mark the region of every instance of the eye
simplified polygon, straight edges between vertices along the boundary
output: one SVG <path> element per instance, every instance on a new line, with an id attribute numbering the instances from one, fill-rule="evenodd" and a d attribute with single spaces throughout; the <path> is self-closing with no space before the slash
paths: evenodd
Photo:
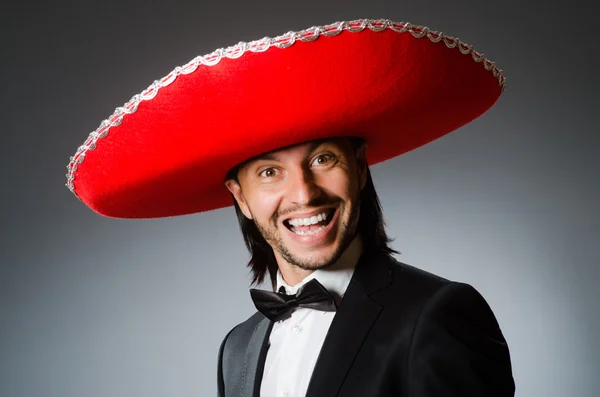
<path id="1" fill-rule="evenodd" d="M 314 159 L 313 164 L 320 165 L 322 165 L 332 161 L 334 158 L 335 157 L 329 154 L 323 154 L 318 156 Z"/>
<path id="2" fill-rule="evenodd" d="M 263 170 L 259 173 L 259 176 L 269 178 L 274 177 L 276 174 L 276 169 L 271 167 Z"/>

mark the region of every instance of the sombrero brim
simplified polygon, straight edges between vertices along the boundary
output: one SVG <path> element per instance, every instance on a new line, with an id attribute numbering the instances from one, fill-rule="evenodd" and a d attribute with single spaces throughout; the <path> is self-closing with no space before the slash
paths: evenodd
<path id="1" fill-rule="evenodd" d="M 336 136 L 355 136 L 364 138 L 368 144 L 368 162 L 372 165 L 412 150 L 444 135 L 480 116 L 497 100 L 505 86 L 504 77 L 494 64 L 459 40 L 419 26 L 382 20 L 361 20 L 339 23 L 229 47 L 195 59 L 186 65 L 179 67 L 119 108 L 92 133 L 72 158 L 68 166 L 67 185 L 85 204 L 102 215 L 119 218 L 154 218 L 207 211 L 232 205 L 232 197 L 223 182 L 227 171 L 236 165 L 259 154 L 305 141 Z"/>

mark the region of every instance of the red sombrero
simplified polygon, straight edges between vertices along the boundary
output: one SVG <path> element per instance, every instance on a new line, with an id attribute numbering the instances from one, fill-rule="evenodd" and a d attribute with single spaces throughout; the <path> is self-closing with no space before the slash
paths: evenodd
<path id="1" fill-rule="evenodd" d="M 504 78 L 496 65 L 459 40 L 420 26 L 383 20 L 359 20 L 318 27 L 221 49 L 179 67 L 119 108 L 94 131 L 71 159 L 68 166 L 67 187 L 93 210 L 105 216 L 121 218 L 153 218 L 201 212 L 232 205 L 233 201 L 223 182 L 227 171 L 236 165 L 259 154 L 305 141 L 334 136 L 358 136 L 367 140 L 370 165 L 392 158 L 436 139 L 475 119 L 493 105 L 505 87 Z"/>

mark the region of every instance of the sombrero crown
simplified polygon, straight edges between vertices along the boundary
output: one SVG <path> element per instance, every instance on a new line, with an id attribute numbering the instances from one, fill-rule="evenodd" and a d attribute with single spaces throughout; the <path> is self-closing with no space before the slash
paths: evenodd
<path id="1" fill-rule="evenodd" d="M 494 63 L 458 39 L 408 23 L 366 19 L 317 27 L 220 49 L 177 68 L 120 107 L 94 131 L 71 159 L 68 166 L 67 187 L 88 206 L 102 215 L 120 218 L 152 218 L 201 212 L 232 205 L 233 201 L 223 182 L 227 171 L 246 160 L 262 153 L 310 140 L 339 136 L 363 137 L 369 145 L 368 161 L 372 165 L 419 147 L 456 129 L 479 116 L 495 103 L 505 86 L 504 77 Z"/>

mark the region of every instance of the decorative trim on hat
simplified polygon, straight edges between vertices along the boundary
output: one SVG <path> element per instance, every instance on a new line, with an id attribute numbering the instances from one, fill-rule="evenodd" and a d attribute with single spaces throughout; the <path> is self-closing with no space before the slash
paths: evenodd
<path id="1" fill-rule="evenodd" d="M 501 70 L 481 53 L 477 52 L 469 45 L 452 36 L 448 36 L 440 32 L 433 31 L 426 27 L 403 22 L 398 23 L 385 19 L 362 19 L 346 22 L 337 22 L 332 24 L 308 29 L 296 32 L 291 32 L 272 38 L 267 37 L 247 43 L 243 41 L 230 47 L 218 49 L 209 54 L 202 56 L 198 56 L 183 66 L 179 66 L 160 80 L 156 80 L 146 89 L 133 97 L 121 107 L 116 108 L 113 114 L 101 122 L 98 128 L 92 132 L 71 158 L 68 166 L 67 181 L 66 185 L 73 194 L 79 199 L 74 187 L 75 174 L 78 164 L 83 163 L 87 150 L 94 150 L 99 139 L 106 137 L 111 127 L 120 125 L 125 115 L 136 112 L 140 103 L 155 98 L 160 88 L 170 85 L 179 75 L 193 73 L 200 65 L 213 66 L 217 64 L 224 58 L 237 59 L 247 52 L 264 52 L 273 46 L 283 49 L 291 46 L 298 40 L 305 42 L 315 41 L 319 36 L 336 36 L 344 30 L 355 33 L 360 32 L 367 28 L 375 32 L 379 32 L 389 29 L 399 33 L 404 33 L 408 32 L 416 38 L 426 37 L 432 42 L 437 43 L 442 42 L 449 48 L 455 48 L 465 55 L 470 55 L 476 63 L 481 63 L 485 69 L 493 74 L 502 90 L 506 88 L 506 81 Z"/>

